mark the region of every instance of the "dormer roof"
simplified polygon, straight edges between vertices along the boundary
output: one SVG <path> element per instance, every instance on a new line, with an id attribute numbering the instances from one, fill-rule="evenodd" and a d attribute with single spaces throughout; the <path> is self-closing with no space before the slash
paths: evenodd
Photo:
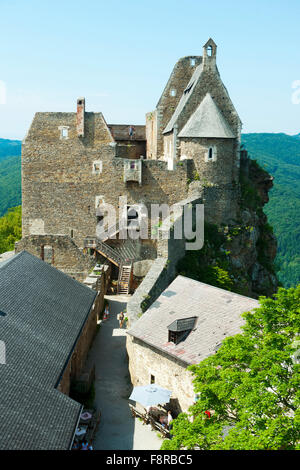
<path id="1" fill-rule="evenodd" d="M 177 137 L 184 137 L 197 138 L 201 137 L 206 138 L 236 138 L 221 112 L 209 93 L 208 92 L 196 110 L 189 119 Z"/>

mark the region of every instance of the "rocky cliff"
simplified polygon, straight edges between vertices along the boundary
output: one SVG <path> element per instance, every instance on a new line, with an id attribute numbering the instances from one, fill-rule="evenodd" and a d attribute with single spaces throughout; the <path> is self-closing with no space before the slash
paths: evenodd
<path id="1" fill-rule="evenodd" d="M 249 296 L 254 297 L 261 295 L 271 296 L 277 289 L 278 285 L 274 263 L 277 247 L 272 227 L 268 224 L 267 217 L 263 211 L 263 207 L 269 200 L 268 193 L 273 185 L 273 178 L 254 161 L 247 158 L 242 159 L 240 174 L 240 184 L 237 221 L 226 226 L 219 226 L 207 223 L 205 225 L 205 242 L 202 250 L 187 253 L 177 266 L 178 272 L 198 280 Z"/>

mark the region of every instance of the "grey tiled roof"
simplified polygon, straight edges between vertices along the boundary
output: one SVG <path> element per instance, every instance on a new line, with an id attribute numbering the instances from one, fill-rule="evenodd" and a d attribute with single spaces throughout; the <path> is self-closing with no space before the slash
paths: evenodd
<path id="1" fill-rule="evenodd" d="M 226 121 L 222 114 L 209 93 L 208 92 L 196 110 L 189 119 L 177 137 L 186 137 L 195 138 L 199 137 L 210 138 L 233 138 L 235 137 L 229 125 Z"/>
<path id="2" fill-rule="evenodd" d="M 215 352 L 225 337 L 234 335 L 240 332 L 240 328 L 245 321 L 240 317 L 243 312 L 251 310 L 259 306 L 259 301 L 243 296 L 184 277 L 179 275 L 133 326 L 127 333 L 187 364 L 198 363 Z M 189 318 L 193 315 L 198 317 L 191 333 L 182 341 L 176 345 L 168 341 L 168 325 L 178 319 Z"/>
<path id="3" fill-rule="evenodd" d="M 0 317 L 0 340 L 4 341 L 6 346 L 6 364 L 0 364 L 0 449 L 68 449 L 73 434 L 81 406 L 55 389 L 96 297 L 95 292 L 32 255 L 23 251 L 0 266 L 0 309 L 5 315 Z"/>

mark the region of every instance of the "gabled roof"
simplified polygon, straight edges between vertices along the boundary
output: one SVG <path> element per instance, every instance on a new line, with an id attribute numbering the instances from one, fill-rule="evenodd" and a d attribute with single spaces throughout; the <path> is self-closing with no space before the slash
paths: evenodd
<path id="1" fill-rule="evenodd" d="M 91 310 L 97 293 L 24 250 L 0 265 L 0 309 L 5 315 L 0 317 L 0 339 L 6 344 L 6 364 L 0 364 L 0 382 L 1 386 L 0 403 L 0 449 L 69 449 L 82 405 L 59 392 L 56 388 Z"/>
<path id="2" fill-rule="evenodd" d="M 184 107 L 192 93 L 192 92 L 202 73 L 203 69 L 203 65 L 201 62 L 196 68 L 188 84 L 185 89 L 173 115 L 170 120 L 163 132 L 163 133 L 167 133 L 172 131 L 174 126 Z"/>
<path id="3" fill-rule="evenodd" d="M 208 92 L 196 110 L 189 119 L 177 137 L 186 137 L 195 138 L 199 137 L 210 138 L 235 138 L 235 137 L 229 125 L 209 93 Z"/>
<path id="4" fill-rule="evenodd" d="M 140 341 L 178 360 L 182 361 L 185 365 L 198 363 L 207 357 L 215 353 L 225 337 L 240 333 L 240 328 L 244 323 L 241 314 L 259 306 L 259 301 L 181 276 L 178 276 L 151 306 L 133 326 L 129 329 L 128 334 L 136 338 Z M 184 319 L 190 320 L 192 315 L 198 318 L 192 330 L 184 339 L 177 344 L 168 341 L 168 328 L 171 322 Z"/>

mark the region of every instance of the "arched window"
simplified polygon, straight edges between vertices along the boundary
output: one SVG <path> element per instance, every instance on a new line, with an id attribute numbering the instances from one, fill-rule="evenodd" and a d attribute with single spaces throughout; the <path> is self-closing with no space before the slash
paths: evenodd
<path id="1" fill-rule="evenodd" d="M 207 56 L 211 57 L 212 55 L 212 50 L 213 52 L 212 47 L 210 44 L 209 47 L 208 45 L 206 50 L 207 52 Z"/>
<path id="2" fill-rule="evenodd" d="M 215 162 L 217 159 L 217 146 L 213 145 L 209 147 L 207 147 L 207 148 L 205 156 L 205 161 L 208 162 Z"/>

